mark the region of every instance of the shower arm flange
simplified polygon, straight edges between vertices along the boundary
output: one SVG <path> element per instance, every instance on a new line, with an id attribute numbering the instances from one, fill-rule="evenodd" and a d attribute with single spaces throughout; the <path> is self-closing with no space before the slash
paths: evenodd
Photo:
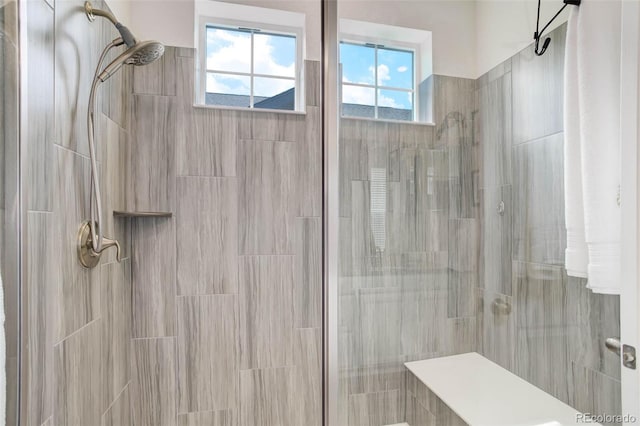
<path id="1" fill-rule="evenodd" d="M 99 9 L 94 9 L 92 4 L 89 0 L 84 3 L 84 9 L 87 17 L 90 22 L 94 22 L 97 16 L 103 17 L 111 21 L 114 25 L 118 25 L 118 21 L 113 14 L 107 11 Z"/>

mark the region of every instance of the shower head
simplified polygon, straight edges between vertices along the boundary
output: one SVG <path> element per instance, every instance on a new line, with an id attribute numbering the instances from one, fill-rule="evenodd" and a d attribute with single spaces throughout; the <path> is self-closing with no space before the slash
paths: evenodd
<path id="1" fill-rule="evenodd" d="M 105 81 L 121 68 L 122 65 L 135 65 L 137 66 L 146 65 L 153 62 L 162 56 L 164 52 L 164 46 L 160 43 L 156 41 L 145 41 L 139 42 L 128 28 L 118 21 L 116 17 L 109 11 L 93 8 L 91 2 L 86 1 L 84 5 L 86 15 L 91 22 L 98 16 L 108 19 L 116 28 L 120 34 L 121 38 L 116 40 L 112 45 L 116 46 L 124 43 L 129 48 L 113 61 L 97 76 L 101 83 Z"/>
<path id="2" fill-rule="evenodd" d="M 130 65 L 141 66 L 149 64 L 160 58 L 164 52 L 164 46 L 160 43 L 156 41 L 143 41 L 141 42 L 137 42 L 121 54 L 108 65 L 105 68 L 99 75 L 98 77 L 100 81 L 104 82 L 122 67 L 122 65 Z"/>

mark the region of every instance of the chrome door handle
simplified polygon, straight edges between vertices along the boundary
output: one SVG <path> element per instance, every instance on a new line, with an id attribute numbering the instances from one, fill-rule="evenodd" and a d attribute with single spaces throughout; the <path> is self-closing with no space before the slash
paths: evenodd
<path id="1" fill-rule="evenodd" d="M 623 366 L 632 369 L 636 369 L 636 352 L 635 347 L 628 345 L 622 345 L 619 338 L 607 338 L 605 341 L 605 345 L 607 349 L 615 353 L 619 356 L 622 354 L 622 360 Z"/>
<path id="2" fill-rule="evenodd" d="M 621 347 L 622 346 L 620 341 L 619 338 L 607 338 L 605 341 L 605 345 L 608 350 L 615 353 L 619 356 L 620 355 Z"/>

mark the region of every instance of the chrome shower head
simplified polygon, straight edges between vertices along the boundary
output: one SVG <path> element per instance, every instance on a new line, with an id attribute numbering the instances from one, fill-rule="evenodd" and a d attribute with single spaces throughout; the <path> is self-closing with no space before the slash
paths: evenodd
<path id="1" fill-rule="evenodd" d="M 118 56 L 118 57 L 105 67 L 98 77 L 103 83 L 123 66 L 121 65 L 130 65 L 141 66 L 149 64 L 160 58 L 164 53 L 164 45 L 156 41 L 141 41 L 143 42 L 138 42 Z"/>
<path id="2" fill-rule="evenodd" d="M 164 52 L 164 46 L 160 43 L 156 41 L 145 41 L 139 42 L 128 28 L 118 21 L 116 17 L 109 11 L 93 8 L 91 2 L 85 1 L 85 12 L 89 20 L 92 21 L 98 16 L 108 19 L 116 28 L 120 34 L 121 38 L 114 40 L 110 46 L 118 46 L 124 44 L 129 48 L 114 60 L 97 76 L 101 83 L 105 81 L 121 68 L 122 65 L 134 65 L 138 66 L 150 64 L 162 56 Z"/>

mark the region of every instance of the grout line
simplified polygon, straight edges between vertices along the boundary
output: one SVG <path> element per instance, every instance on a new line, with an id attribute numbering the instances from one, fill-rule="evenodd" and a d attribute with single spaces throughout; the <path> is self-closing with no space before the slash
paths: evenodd
<path id="1" fill-rule="evenodd" d="M 563 134 L 566 132 L 564 130 L 560 130 L 560 131 L 542 136 L 538 137 L 539 138 L 532 139 L 517 143 L 513 142 L 513 138 L 512 137 L 511 146 L 512 148 L 516 148 L 520 146 L 523 146 L 531 144 L 559 135 Z"/>
<path id="2" fill-rule="evenodd" d="M 102 414 L 103 417 L 111 408 L 112 408 L 115 403 L 120 397 L 128 388 L 132 381 L 131 378 L 115 397 L 108 407 L 107 408 Z"/>
<path id="3" fill-rule="evenodd" d="M 137 341 L 154 340 L 175 339 L 179 336 L 176 335 L 174 336 L 168 336 L 148 337 L 132 337 L 131 340 L 134 341 L 139 340 Z"/>
<path id="4" fill-rule="evenodd" d="M 54 348 L 77 334 L 78 334 L 86 328 L 95 323 L 99 320 L 103 318 L 99 317 L 92 319 L 92 320 L 70 334 L 64 337 L 59 341 L 53 344 Z"/>

